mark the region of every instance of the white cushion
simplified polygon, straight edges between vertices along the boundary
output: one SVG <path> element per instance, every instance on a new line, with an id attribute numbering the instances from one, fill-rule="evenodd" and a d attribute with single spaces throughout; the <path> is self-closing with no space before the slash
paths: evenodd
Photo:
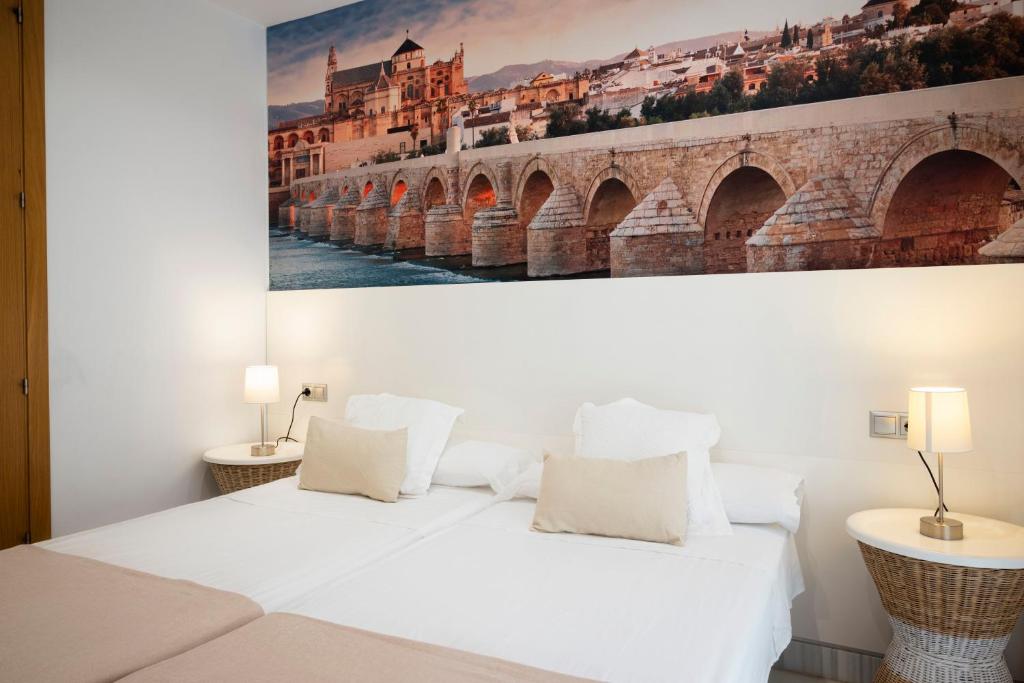
<path id="1" fill-rule="evenodd" d="M 776 469 L 731 463 L 713 463 L 712 468 L 728 518 L 732 523 L 778 524 L 794 534 L 799 528 L 803 486 L 803 476 Z"/>
<path id="2" fill-rule="evenodd" d="M 421 495 L 427 493 L 435 468 L 447 442 L 456 419 L 464 413 L 463 409 L 430 400 L 396 396 L 388 394 L 354 395 L 347 402 L 345 418 L 353 426 L 365 429 L 384 430 L 408 429 L 407 462 L 406 473 L 400 491 L 403 495 Z"/>
<path id="3" fill-rule="evenodd" d="M 443 453 L 434 472 L 432 480 L 434 484 L 459 487 L 470 487 L 489 486 L 497 493 L 501 493 L 532 462 L 538 460 L 529 451 L 498 443 L 471 440 L 448 446 Z"/>
<path id="4" fill-rule="evenodd" d="M 730 535 L 732 531 L 710 465 L 710 448 L 717 443 L 720 436 L 720 429 L 715 415 L 658 409 L 630 398 L 626 398 L 603 406 L 586 403 L 578 409 L 574 422 L 576 456 L 632 460 L 669 455 L 685 451 L 688 455 L 687 464 L 688 536 L 709 536 Z"/>

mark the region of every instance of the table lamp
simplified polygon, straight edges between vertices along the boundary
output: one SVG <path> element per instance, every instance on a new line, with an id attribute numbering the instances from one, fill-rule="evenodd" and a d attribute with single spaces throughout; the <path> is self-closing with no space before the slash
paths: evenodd
<path id="1" fill-rule="evenodd" d="M 269 456 L 274 454 L 276 450 L 275 445 L 267 442 L 266 429 L 266 412 L 268 403 L 275 403 L 279 401 L 279 383 L 277 366 L 250 366 L 245 369 L 244 399 L 246 403 L 260 404 L 260 443 L 251 445 L 251 456 Z"/>
<path id="2" fill-rule="evenodd" d="M 944 540 L 959 540 L 963 538 L 963 526 L 960 521 L 946 517 L 943 496 L 943 454 L 971 451 L 972 445 L 967 393 L 963 388 L 943 387 L 920 387 L 909 390 L 908 425 L 907 447 L 917 451 L 937 454 L 939 506 L 935 515 L 922 517 L 920 521 L 920 533 L 929 537 Z"/>

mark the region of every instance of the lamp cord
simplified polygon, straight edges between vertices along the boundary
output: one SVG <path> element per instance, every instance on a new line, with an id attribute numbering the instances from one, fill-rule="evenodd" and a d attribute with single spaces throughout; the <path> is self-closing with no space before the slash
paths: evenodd
<path id="1" fill-rule="evenodd" d="M 921 451 L 916 451 L 922 463 L 927 470 L 937 494 L 939 493 L 939 489 L 938 484 L 930 468 Z M 942 507 L 945 512 L 949 512 L 948 505 L 947 507 L 943 502 Z M 939 512 L 939 508 L 937 507 L 933 516 L 937 516 Z"/>
<path id="2" fill-rule="evenodd" d="M 290 437 L 290 435 L 294 422 L 297 404 L 303 396 L 308 396 L 312 393 L 309 388 L 304 388 L 297 396 L 293 404 L 291 411 L 291 416 L 288 428 L 285 436 L 279 437 L 274 444 L 279 445 L 282 440 L 287 441 L 297 442 L 297 439 Z"/>

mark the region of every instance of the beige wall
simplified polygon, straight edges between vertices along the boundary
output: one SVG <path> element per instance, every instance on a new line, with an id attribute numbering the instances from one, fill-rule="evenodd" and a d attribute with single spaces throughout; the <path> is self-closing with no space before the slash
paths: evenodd
<path id="1" fill-rule="evenodd" d="M 385 391 L 431 397 L 466 407 L 465 429 L 549 435 L 555 443 L 567 445 L 575 408 L 583 401 L 609 401 L 627 395 L 663 406 L 716 412 L 724 430 L 717 458 L 776 466 L 803 473 L 808 478 L 803 523 L 798 537 L 808 589 L 793 608 L 796 636 L 881 652 L 889 638 L 888 625 L 853 541 L 844 533 L 844 519 L 855 510 L 884 506 L 933 506 L 933 494 L 926 474 L 905 442 L 868 438 L 868 410 L 903 408 L 910 385 L 956 383 L 970 390 L 976 451 L 948 458 L 948 497 L 953 510 L 988 515 L 1023 524 L 1024 459 L 1020 446 L 1024 441 L 1024 318 L 1017 294 L 1024 290 L 1024 266 L 1009 265 L 683 277 L 282 292 L 269 294 L 269 360 L 281 366 L 284 397 L 297 393 L 301 382 L 327 382 L 331 388 L 329 404 L 301 404 L 296 429 L 302 435 L 308 414 L 341 415 L 348 394 Z M 1017 678 L 1024 677 L 1024 654 L 1018 644 L 1011 659 Z M 288 401 L 275 406 L 275 429 L 286 427 Z"/>
<path id="2" fill-rule="evenodd" d="M 259 426 L 255 411 L 241 402 L 242 368 L 264 360 L 267 271 L 266 155 L 261 142 L 266 132 L 265 31 L 262 27 L 203 0 L 104 0 L 47 0 L 45 7 L 48 260 L 53 532 L 60 535 L 198 500 L 216 490 L 200 455 L 208 447 L 255 438 Z M 118 135 L 101 135 L 113 118 L 118 122 Z"/>

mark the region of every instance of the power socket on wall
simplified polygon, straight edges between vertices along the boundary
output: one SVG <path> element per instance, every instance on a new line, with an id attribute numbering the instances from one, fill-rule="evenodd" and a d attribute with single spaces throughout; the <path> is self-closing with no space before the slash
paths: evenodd
<path id="1" fill-rule="evenodd" d="M 870 411 L 869 433 L 872 438 L 907 439 L 908 421 L 906 412 L 892 411 Z"/>
<path id="2" fill-rule="evenodd" d="M 303 390 L 309 389 L 310 392 L 308 396 L 304 396 L 304 401 L 323 402 L 327 402 L 327 384 L 302 383 Z"/>

